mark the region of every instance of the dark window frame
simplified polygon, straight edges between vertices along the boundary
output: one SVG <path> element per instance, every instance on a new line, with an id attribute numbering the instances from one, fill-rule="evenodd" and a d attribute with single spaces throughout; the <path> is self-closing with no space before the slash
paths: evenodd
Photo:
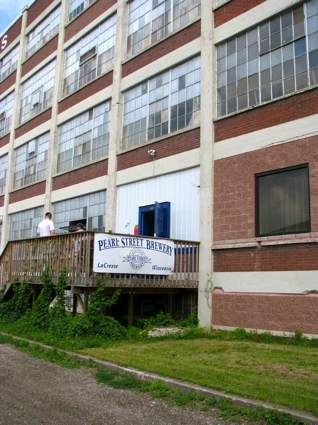
<path id="1" fill-rule="evenodd" d="M 264 172 L 255 174 L 255 233 L 256 237 L 282 236 L 289 235 L 307 233 L 311 233 L 311 200 L 310 193 L 311 195 L 310 186 L 310 174 L 309 163 L 304 163 L 294 166 L 286 167 L 279 169 Z M 260 233 L 260 220 L 259 213 L 260 209 L 259 192 L 259 178 L 264 176 L 278 174 L 283 173 L 289 171 L 297 170 L 298 169 L 306 169 L 307 173 L 308 191 L 308 208 L 309 222 L 308 229 L 305 231 L 301 230 L 301 231 L 288 232 L 284 233 Z"/>

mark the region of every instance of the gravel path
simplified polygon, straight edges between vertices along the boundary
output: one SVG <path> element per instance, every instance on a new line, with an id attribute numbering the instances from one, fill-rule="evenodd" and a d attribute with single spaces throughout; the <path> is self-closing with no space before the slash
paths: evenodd
<path id="1" fill-rule="evenodd" d="M 116 390 L 97 384 L 91 371 L 82 369 L 67 369 L 33 358 L 6 345 L 0 345 L 0 425 L 135 425 L 232 425 L 228 423 L 204 413 L 186 408 L 173 407 L 161 400 L 154 399 L 147 395 L 121 390 Z"/>

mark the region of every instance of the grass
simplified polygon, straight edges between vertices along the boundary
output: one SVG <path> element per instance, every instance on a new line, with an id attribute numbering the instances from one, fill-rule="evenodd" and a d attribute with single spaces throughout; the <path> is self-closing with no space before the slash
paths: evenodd
<path id="1" fill-rule="evenodd" d="M 81 350 L 82 352 L 101 359 L 170 377 L 250 398 L 264 400 L 272 403 L 310 412 L 318 416 L 318 350 L 312 347 L 283 344 L 268 344 L 245 341 L 237 341 L 203 338 L 176 340 L 169 339 L 150 342 L 141 341 L 132 343 L 122 342 L 106 346 Z"/>

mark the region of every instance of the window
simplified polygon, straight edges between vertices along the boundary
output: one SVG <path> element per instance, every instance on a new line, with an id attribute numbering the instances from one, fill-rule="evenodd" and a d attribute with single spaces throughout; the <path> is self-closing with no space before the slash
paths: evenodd
<path id="1" fill-rule="evenodd" d="M 253 29 L 217 46 L 217 68 L 218 116 L 223 116 L 249 108 L 301 90 L 318 83 L 318 0 L 312 0 L 293 9 L 288 10 Z"/>
<path id="2" fill-rule="evenodd" d="M 308 166 L 302 166 L 291 169 L 286 169 L 260 175 L 256 177 L 257 197 L 257 236 L 277 235 L 310 232 L 309 185 Z"/>
<path id="3" fill-rule="evenodd" d="M 86 164 L 104 157 L 108 154 L 110 115 L 111 102 L 108 101 L 84 113 L 65 123 L 59 127 L 58 154 L 57 172 L 60 173 Z"/>
<path id="4" fill-rule="evenodd" d="M 14 91 L 4 98 L 5 99 L 0 100 L 0 138 L 4 136 L 11 131 L 11 125 L 13 113 L 14 93 Z"/>
<path id="5" fill-rule="evenodd" d="M 105 204 L 106 194 L 105 190 L 87 195 L 58 202 L 53 205 L 55 226 L 57 230 L 57 233 L 64 233 L 69 231 L 76 223 L 80 223 L 85 226 L 86 230 L 104 232 L 104 226 Z"/>
<path id="6" fill-rule="evenodd" d="M 59 30 L 59 25 L 61 9 L 60 6 L 53 11 L 38 25 L 30 32 L 27 34 L 26 53 L 27 58 L 34 54 L 38 50 L 43 46 L 57 34 Z"/>
<path id="7" fill-rule="evenodd" d="M 124 93 L 124 115 L 123 148 L 126 149 L 134 146 L 143 144 L 151 140 L 192 125 L 199 124 L 200 98 L 200 58 L 197 57 L 157 76 L 131 89 Z"/>
<path id="8" fill-rule="evenodd" d="M 103 74 L 112 67 L 114 52 L 116 29 L 116 16 L 114 15 L 100 25 L 65 51 L 64 77 L 63 88 L 63 94 L 67 95 L 77 90 Z"/>
<path id="9" fill-rule="evenodd" d="M 18 61 L 19 49 L 19 45 L 13 49 L 4 57 L 0 61 L 0 82 L 4 80 L 12 73 L 16 70 Z"/>
<path id="10" fill-rule="evenodd" d="M 152 236 L 170 238 L 170 212 L 171 206 L 170 202 L 164 202 L 160 203 L 156 202 L 155 204 L 139 207 L 138 234 L 145 236 Z"/>
<path id="11" fill-rule="evenodd" d="M 29 120 L 43 111 L 51 107 L 52 103 L 53 90 L 55 79 L 55 72 L 56 62 L 53 61 L 35 74 L 22 85 L 21 93 L 20 124 L 21 124 Z"/>
<path id="12" fill-rule="evenodd" d="M 69 9 L 69 21 L 73 20 L 74 19 L 81 13 L 91 5 L 97 1 L 95 0 L 70 0 Z"/>
<path id="13" fill-rule="evenodd" d="M 3 195 L 5 190 L 6 183 L 6 179 L 8 166 L 8 155 L 3 155 L 5 156 L 0 157 L 0 195 Z"/>
<path id="14" fill-rule="evenodd" d="M 47 133 L 33 140 L 14 150 L 14 173 L 13 190 L 18 189 L 22 187 L 45 179 L 47 175 L 47 162 L 49 138 L 49 133 Z"/>
<path id="15" fill-rule="evenodd" d="M 194 20 L 200 16 L 200 0 L 134 0 L 129 3 L 127 51 L 127 55 L 131 56 L 168 36 L 169 34 L 178 30 Z"/>
<path id="16" fill-rule="evenodd" d="M 39 223 L 43 218 L 44 208 L 42 207 L 38 207 L 36 208 L 27 210 L 9 215 L 9 240 L 18 240 L 31 238 L 37 236 L 37 227 Z"/>

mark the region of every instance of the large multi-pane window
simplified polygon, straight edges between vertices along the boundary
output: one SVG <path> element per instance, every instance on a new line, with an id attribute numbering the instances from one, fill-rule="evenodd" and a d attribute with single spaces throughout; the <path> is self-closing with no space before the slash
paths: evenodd
<path id="1" fill-rule="evenodd" d="M 82 38 L 68 49 L 65 51 L 64 77 L 63 86 L 63 94 L 67 95 L 77 90 L 103 74 L 111 68 L 113 62 L 116 30 L 116 14 L 108 19 Z"/>
<path id="2" fill-rule="evenodd" d="M 57 169 L 58 173 L 73 169 L 104 157 L 108 154 L 110 116 L 111 103 L 108 101 L 91 109 L 63 124 L 59 128 L 58 152 Z"/>
<path id="3" fill-rule="evenodd" d="M 9 240 L 18 240 L 31 238 L 37 236 L 37 227 L 39 223 L 43 218 L 44 208 L 42 207 L 38 207 L 36 208 L 27 210 L 9 215 Z"/>
<path id="4" fill-rule="evenodd" d="M 257 232 L 258 236 L 277 235 L 310 232 L 309 182 L 308 166 L 301 166 L 296 168 L 280 170 L 273 172 L 267 173 L 257 176 L 256 184 L 257 190 Z"/>
<path id="5" fill-rule="evenodd" d="M 6 79 L 10 74 L 16 70 L 17 66 L 19 51 L 19 45 L 13 49 L 4 57 L 0 60 L 0 82 Z"/>
<path id="6" fill-rule="evenodd" d="M 12 92 L 0 101 L 0 138 L 10 132 L 12 119 L 13 111 L 14 96 L 14 92 Z"/>
<path id="7" fill-rule="evenodd" d="M 26 53 L 26 57 L 30 57 L 32 54 L 38 50 L 57 34 L 59 29 L 59 23 L 61 10 L 60 6 L 53 11 L 38 25 L 30 32 L 28 33 L 27 38 Z"/>
<path id="8" fill-rule="evenodd" d="M 6 181 L 8 165 L 8 156 L 7 154 L 5 155 L 0 157 L 0 195 L 3 195 L 5 190 Z"/>
<path id="9" fill-rule="evenodd" d="M 285 12 L 263 23 L 257 27 L 225 42 L 217 47 L 218 101 L 218 116 L 224 116 L 295 92 L 306 88 L 312 85 L 318 84 L 318 0 L 311 0 Z"/>
<path id="10" fill-rule="evenodd" d="M 95 0 L 70 0 L 69 5 L 69 12 L 68 10 L 69 15 L 69 19 L 70 21 L 74 19 L 86 9 L 91 5 L 97 1 Z"/>
<path id="11" fill-rule="evenodd" d="M 127 51 L 128 56 L 133 55 L 168 36 L 171 33 L 186 25 L 200 16 L 200 0 L 134 0 L 129 3 Z"/>
<path id="12" fill-rule="evenodd" d="M 45 110 L 51 107 L 55 77 L 56 60 L 54 61 L 43 68 L 24 83 L 22 85 L 21 96 L 20 119 L 20 124 L 30 119 Z"/>
<path id="13" fill-rule="evenodd" d="M 153 139 L 163 136 L 167 134 L 199 123 L 200 99 L 200 57 L 196 57 L 174 68 L 156 76 L 124 93 L 123 149 L 143 144 Z"/>
<path id="14" fill-rule="evenodd" d="M 78 197 L 55 203 L 53 206 L 55 227 L 57 233 L 65 233 L 75 228 L 78 223 L 82 224 L 85 229 L 91 231 L 104 231 L 104 225 L 105 205 L 106 191 L 102 191 Z"/>
<path id="15" fill-rule="evenodd" d="M 19 188 L 45 179 L 47 174 L 47 160 L 49 140 L 49 132 L 37 138 L 32 140 L 18 148 L 14 152 L 14 174 L 13 189 L 19 189 Z"/>

